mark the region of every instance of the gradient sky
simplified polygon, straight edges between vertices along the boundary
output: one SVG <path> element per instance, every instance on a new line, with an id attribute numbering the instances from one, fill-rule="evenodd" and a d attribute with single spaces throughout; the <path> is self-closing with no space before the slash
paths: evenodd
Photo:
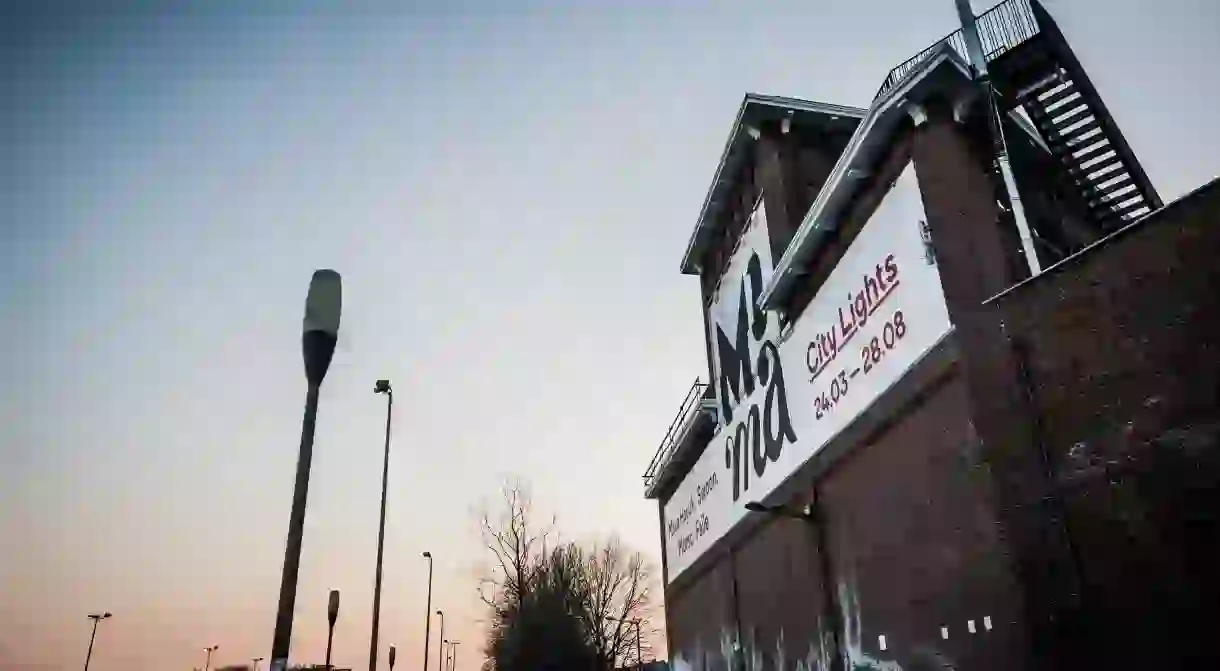
<path id="1" fill-rule="evenodd" d="M 110 609 L 93 661 L 94 671 L 184 669 L 203 665 L 202 646 L 219 643 L 219 664 L 269 654 L 304 393 L 299 337 L 305 289 L 314 268 L 334 267 L 345 277 L 343 340 L 323 389 L 293 640 L 293 661 L 322 661 L 327 590 L 343 590 L 335 663 L 361 669 L 366 663 L 385 401 L 371 392 L 374 379 L 390 377 L 397 391 L 381 639 L 399 646 L 399 665 L 419 668 L 427 549 L 438 557 L 434 605 L 448 610 L 448 633 L 460 640 L 459 671 L 477 669 L 481 613 L 473 590 L 481 553 L 474 512 L 509 474 L 529 479 L 540 510 L 557 514 L 565 536 L 585 539 L 613 533 L 659 560 L 656 507 L 642 498 L 640 476 L 693 378 L 705 374 L 697 283 L 676 269 L 741 96 L 749 90 L 866 107 L 888 69 L 957 27 L 952 0 L 732 2 L 408 2 L 211 2 L 5 3 L 0 22 L 0 315 L 7 345 L 0 354 L 0 669 L 76 669 L 88 643 L 87 611 Z M 1214 0 L 1047 1 L 1165 200 L 1178 197 L 1217 173 L 1214 74 L 1220 13 Z"/>

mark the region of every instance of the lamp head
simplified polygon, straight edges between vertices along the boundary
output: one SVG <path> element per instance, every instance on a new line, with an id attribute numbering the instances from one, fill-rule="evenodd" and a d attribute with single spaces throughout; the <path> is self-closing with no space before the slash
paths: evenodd
<path id="1" fill-rule="evenodd" d="M 335 270 L 321 269 L 313 273 L 307 294 L 303 327 L 303 333 L 319 331 L 337 338 L 339 330 L 342 304 L 341 276 Z"/>
<path id="2" fill-rule="evenodd" d="M 426 558 L 431 559 L 432 557 L 431 553 L 428 551 L 426 551 L 422 553 L 422 557 Z"/>
<path id="3" fill-rule="evenodd" d="M 396 647 L 392 645 L 389 647 L 388 662 L 391 667 L 395 664 L 396 656 Z"/>
<path id="4" fill-rule="evenodd" d="M 334 589 L 329 592 L 328 611 L 328 616 L 329 622 L 333 625 L 337 619 L 340 602 L 340 590 Z"/>
<path id="5" fill-rule="evenodd" d="M 762 504 L 756 501 L 752 501 L 746 503 L 744 507 L 748 511 L 758 513 L 762 513 L 769 512 L 768 508 Z"/>
<path id="6" fill-rule="evenodd" d="M 341 276 L 334 270 L 323 269 L 314 271 L 307 294 L 303 324 L 303 353 L 307 379 L 313 385 L 320 385 L 328 369 L 338 337 L 342 304 Z"/>
<path id="7" fill-rule="evenodd" d="M 383 393 L 390 393 L 391 391 L 390 380 L 377 380 L 375 384 L 374 393 L 382 394 Z"/>

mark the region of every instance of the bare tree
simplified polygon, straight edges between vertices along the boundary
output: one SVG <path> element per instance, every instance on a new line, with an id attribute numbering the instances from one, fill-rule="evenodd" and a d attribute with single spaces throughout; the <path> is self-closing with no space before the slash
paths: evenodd
<path id="1" fill-rule="evenodd" d="M 504 506 L 496 518 L 486 511 L 481 515 L 480 528 L 482 540 L 490 552 L 494 566 L 490 575 L 480 578 L 480 599 L 494 611 L 505 603 L 519 603 L 547 555 L 547 548 L 554 521 L 540 529 L 536 527 L 532 512 L 532 502 L 528 488 L 518 480 L 504 484 L 501 491 Z"/>
<path id="2" fill-rule="evenodd" d="M 504 509 L 496 516 L 482 514 L 480 532 L 492 558 L 492 570 L 480 580 L 480 596 L 491 612 L 491 626 L 486 643 L 487 670 L 512 671 L 519 669 L 590 669 L 603 671 L 640 662 L 635 621 L 640 621 L 643 651 L 652 652 L 649 642 L 656 634 L 651 625 L 652 569 L 639 552 L 629 553 L 616 537 L 587 546 L 569 542 L 552 546 L 554 519 L 543 529 L 534 524 L 528 490 L 518 482 L 502 488 Z"/>
<path id="3" fill-rule="evenodd" d="M 617 537 L 611 537 L 606 543 L 593 546 L 586 554 L 583 568 L 588 586 L 583 612 L 588 619 L 593 644 L 604 668 L 613 668 L 641 662 L 637 655 L 652 649 L 648 642 L 652 637 L 651 624 L 651 592 L 652 570 L 639 552 L 627 553 Z M 637 651 L 637 634 L 633 620 L 640 622 L 641 642 Z"/>

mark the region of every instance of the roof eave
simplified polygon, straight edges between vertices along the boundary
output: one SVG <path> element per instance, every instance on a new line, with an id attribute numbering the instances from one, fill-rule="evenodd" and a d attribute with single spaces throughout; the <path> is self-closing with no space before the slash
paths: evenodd
<path id="1" fill-rule="evenodd" d="M 825 233 L 835 230 L 842 212 L 859 186 L 858 171 L 870 173 L 889 147 L 893 132 L 907 115 L 910 106 L 921 104 L 933 95 L 967 87 L 972 81 L 971 69 L 949 46 L 943 46 L 908 74 L 902 83 L 892 88 L 875 102 L 857 128 L 850 141 L 778 263 L 770 281 L 759 298 L 761 307 L 774 310 L 802 274 L 799 270 L 804 262 L 815 254 Z"/>
<path id="2" fill-rule="evenodd" d="M 698 274 L 701 258 L 711 226 L 712 207 L 725 175 L 726 168 L 737 150 L 750 140 L 746 127 L 755 119 L 750 118 L 750 110 L 767 108 L 863 119 L 867 113 L 865 109 L 777 96 L 750 93 L 745 96 L 737 114 L 701 209 L 696 226 L 689 239 L 681 263 L 681 273 L 686 274 Z"/>

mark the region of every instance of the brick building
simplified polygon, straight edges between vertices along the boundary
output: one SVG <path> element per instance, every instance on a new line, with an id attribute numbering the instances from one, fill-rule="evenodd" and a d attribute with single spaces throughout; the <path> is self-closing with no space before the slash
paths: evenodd
<path id="1" fill-rule="evenodd" d="M 868 109 L 754 95 L 744 98 L 683 261 L 682 272 L 700 277 L 711 384 L 693 386 L 645 475 L 646 496 L 659 501 L 669 647 L 673 669 L 1033 669 L 1220 668 L 1209 634 L 1220 617 L 1220 356 L 1219 182 L 1164 205 L 1058 27 L 1036 0 L 1010 0 L 977 17 L 965 13 L 961 30 L 893 69 Z"/>

